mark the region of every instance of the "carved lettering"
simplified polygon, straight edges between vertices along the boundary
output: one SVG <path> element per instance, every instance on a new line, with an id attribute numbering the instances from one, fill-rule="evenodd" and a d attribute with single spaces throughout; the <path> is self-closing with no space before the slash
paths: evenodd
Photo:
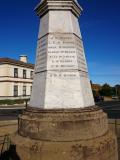
<path id="1" fill-rule="evenodd" d="M 42 38 L 38 41 L 37 52 L 37 58 L 36 71 L 39 72 L 45 70 L 46 68 L 49 70 L 75 70 L 73 69 L 87 71 L 86 61 L 85 60 L 83 47 L 82 40 L 81 40 L 77 37 L 75 35 L 69 34 L 50 34 Z"/>

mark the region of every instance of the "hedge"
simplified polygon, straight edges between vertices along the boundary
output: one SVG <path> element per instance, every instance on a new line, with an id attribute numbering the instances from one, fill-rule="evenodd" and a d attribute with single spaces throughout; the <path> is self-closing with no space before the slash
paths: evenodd
<path id="1" fill-rule="evenodd" d="M 11 105 L 18 104 L 22 104 L 27 101 L 29 101 L 29 99 L 16 99 L 14 100 L 6 99 L 4 100 L 0 100 L 0 105 L 6 105 L 4 104 Z"/>

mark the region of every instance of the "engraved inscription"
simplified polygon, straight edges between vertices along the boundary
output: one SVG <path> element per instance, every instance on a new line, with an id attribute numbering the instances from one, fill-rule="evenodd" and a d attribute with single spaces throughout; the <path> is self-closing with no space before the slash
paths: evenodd
<path id="1" fill-rule="evenodd" d="M 51 34 L 47 35 L 38 40 L 37 51 L 37 60 L 35 70 L 36 72 L 40 72 L 46 70 L 59 70 L 57 71 L 64 70 L 78 70 L 82 71 L 87 72 L 87 67 L 85 58 L 84 54 L 83 43 L 82 45 L 82 40 L 72 34 Z"/>
<path id="2" fill-rule="evenodd" d="M 56 35 L 52 34 L 54 35 L 49 35 L 48 50 L 48 58 L 49 62 L 48 65 L 48 69 L 55 70 L 61 70 L 76 69 L 78 68 L 77 65 L 76 48 L 75 49 L 74 39 L 74 35 L 68 34 L 54 34 Z"/>
<path id="3" fill-rule="evenodd" d="M 83 48 L 83 44 L 82 40 L 77 37 L 75 37 L 76 53 L 77 53 L 78 66 L 79 70 L 87 72 L 87 65 L 85 57 L 84 49 Z"/>
<path id="4" fill-rule="evenodd" d="M 51 72 L 47 75 L 51 78 L 56 78 L 54 77 L 65 79 L 73 79 L 74 80 L 76 78 L 80 79 L 79 78 L 78 71 L 77 73 L 75 72 Z"/>
<path id="5" fill-rule="evenodd" d="M 37 57 L 36 58 L 37 60 L 35 68 L 35 72 L 38 72 L 46 70 L 47 69 L 46 65 L 47 67 L 47 49 L 48 37 L 46 36 L 44 37 L 39 40 L 38 39 L 37 50 Z"/>

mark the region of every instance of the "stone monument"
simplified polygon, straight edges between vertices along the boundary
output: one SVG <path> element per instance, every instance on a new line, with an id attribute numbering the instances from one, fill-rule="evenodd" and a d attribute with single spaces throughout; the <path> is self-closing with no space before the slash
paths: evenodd
<path id="1" fill-rule="evenodd" d="M 111 134 L 108 128 L 108 122 L 106 114 L 98 107 L 94 103 L 88 72 L 87 66 L 81 34 L 79 26 L 78 18 L 81 13 L 82 9 L 77 0 L 42 0 L 35 9 L 38 15 L 41 19 L 37 45 L 37 49 L 35 69 L 33 88 L 30 103 L 28 107 L 23 114 L 24 115 L 19 116 L 19 126 L 18 131 L 19 135 L 14 136 L 14 141 L 18 141 L 22 144 L 17 145 L 17 152 L 20 154 L 21 160 L 72 160 L 117 160 L 117 148 L 115 135 Z"/>
<path id="2" fill-rule="evenodd" d="M 82 9 L 77 2 L 73 0 L 68 1 L 62 0 L 64 1 L 43 1 L 36 7 L 36 12 L 41 18 L 41 22 L 39 34 L 38 38 L 37 53 L 35 69 L 35 74 L 33 86 L 33 90 L 30 103 L 30 107 L 40 109 L 58 109 L 65 108 L 63 109 L 78 108 L 83 108 L 91 106 L 94 106 L 94 102 L 90 84 L 85 56 L 84 51 L 82 39 L 79 26 L 78 18 L 82 10 Z"/>

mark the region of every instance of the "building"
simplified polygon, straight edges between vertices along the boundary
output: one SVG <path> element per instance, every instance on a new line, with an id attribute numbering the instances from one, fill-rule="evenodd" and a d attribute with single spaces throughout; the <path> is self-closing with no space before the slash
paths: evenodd
<path id="1" fill-rule="evenodd" d="M 32 89 L 33 76 L 34 70 L 34 65 L 27 62 L 27 56 L 20 56 L 20 60 L 18 60 L 7 58 L 0 58 L 0 99 L 23 99 L 30 98 L 31 93 Z"/>
<path id="2" fill-rule="evenodd" d="M 92 90 L 98 92 L 102 89 L 102 86 L 98 84 L 92 84 Z"/>

